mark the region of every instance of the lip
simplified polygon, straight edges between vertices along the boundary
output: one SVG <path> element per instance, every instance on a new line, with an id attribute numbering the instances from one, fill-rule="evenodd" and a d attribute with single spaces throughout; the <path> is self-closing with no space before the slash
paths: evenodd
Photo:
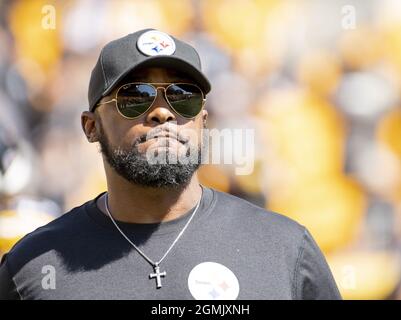
<path id="1" fill-rule="evenodd" d="M 165 148 L 173 146 L 175 144 L 184 145 L 184 143 L 183 143 L 174 137 L 168 136 L 162 135 L 164 136 L 156 136 L 149 139 L 141 143 L 142 145 L 153 148 L 156 147 L 165 147 Z"/>
<path id="2" fill-rule="evenodd" d="M 153 138 L 149 140 L 148 139 L 148 144 L 145 144 L 144 147 L 147 151 L 147 152 L 151 152 L 151 150 L 172 150 L 170 151 L 174 153 L 177 152 L 181 153 L 182 148 L 186 147 L 176 139 L 175 138 L 163 137 L 159 137 L 157 138 Z"/>
<path id="3" fill-rule="evenodd" d="M 153 140 L 156 144 L 160 142 L 163 146 L 167 147 L 175 144 L 184 145 L 184 143 L 183 143 L 174 137 L 164 136 L 160 136 L 158 137 L 157 137 L 150 139 L 151 141 Z M 166 145 L 163 144 L 167 143 L 166 144 Z"/>
<path id="4" fill-rule="evenodd" d="M 175 133 L 165 132 L 161 132 L 159 133 L 155 133 L 150 135 L 149 139 L 147 141 L 154 139 L 163 138 L 168 139 L 172 139 L 177 141 L 183 144 L 187 143 L 189 141 L 186 139 L 184 139 L 180 137 Z"/>

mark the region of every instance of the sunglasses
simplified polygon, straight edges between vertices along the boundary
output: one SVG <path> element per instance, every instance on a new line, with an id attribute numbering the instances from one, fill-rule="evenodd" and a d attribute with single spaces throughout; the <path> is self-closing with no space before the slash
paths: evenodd
<path id="1" fill-rule="evenodd" d="M 165 98 L 172 110 L 179 115 L 187 119 L 191 119 L 197 116 L 202 110 L 206 100 L 202 91 L 197 85 L 189 83 L 147 83 L 135 82 L 125 84 L 119 87 L 114 98 L 108 101 L 98 103 L 97 106 L 111 102 L 115 102 L 119 114 L 125 118 L 130 119 L 134 119 L 140 117 L 148 111 L 156 99 L 158 89 L 163 89 Z"/>

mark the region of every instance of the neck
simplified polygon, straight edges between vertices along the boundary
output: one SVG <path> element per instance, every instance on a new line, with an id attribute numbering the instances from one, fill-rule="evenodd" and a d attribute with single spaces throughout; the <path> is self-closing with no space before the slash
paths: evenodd
<path id="1" fill-rule="evenodd" d="M 196 172 L 187 186 L 178 189 L 174 188 L 155 188 L 145 187 L 133 184 L 124 179 L 120 176 L 115 174 L 108 174 L 106 169 L 108 196 L 108 206 L 113 218 L 119 221 L 131 223 L 154 223 L 172 220 L 178 218 L 194 207 L 200 199 L 202 191 Z M 105 194 L 98 199 L 97 205 L 102 212 L 106 214 L 105 201 Z"/>

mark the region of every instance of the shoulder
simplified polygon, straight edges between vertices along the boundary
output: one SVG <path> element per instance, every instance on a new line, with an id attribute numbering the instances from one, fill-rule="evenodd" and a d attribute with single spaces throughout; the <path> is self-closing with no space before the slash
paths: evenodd
<path id="1" fill-rule="evenodd" d="M 90 201 L 88 201 L 82 205 L 74 208 L 47 224 L 29 233 L 19 240 L 7 254 L 8 265 L 11 267 L 11 270 L 18 270 L 28 262 L 43 254 L 50 252 L 70 239 L 80 232 L 80 227 L 84 224 L 84 219 L 87 219 L 84 213 L 85 207 Z"/>
<path id="2" fill-rule="evenodd" d="M 296 241 L 298 243 L 302 242 L 305 235 L 306 229 L 304 226 L 282 214 L 270 211 L 249 202 L 236 196 L 215 190 L 213 190 L 217 198 L 216 209 L 220 212 L 219 216 L 223 219 L 239 228 L 241 230 L 247 230 L 251 231 L 255 234 L 271 235 Z"/>

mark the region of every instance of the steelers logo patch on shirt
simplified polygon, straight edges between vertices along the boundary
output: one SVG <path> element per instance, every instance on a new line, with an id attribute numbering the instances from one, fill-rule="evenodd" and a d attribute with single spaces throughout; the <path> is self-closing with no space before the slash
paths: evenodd
<path id="1" fill-rule="evenodd" d="M 239 283 L 237 278 L 231 270 L 222 264 L 214 262 L 204 262 L 195 266 L 191 271 L 188 277 L 188 287 L 195 300 L 234 300 L 238 297 L 239 291 Z"/>
<path id="2" fill-rule="evenodd" d="M 174 41 L 172 37 L 165 33 L 157 30 L 151 30 L 144 33 L 138 38 L 137 42 L 137 46 L 140 51 L 144 54 L 148 56 L 165 55 L 171 55 L 175 52 L 176 46 Z"/>

